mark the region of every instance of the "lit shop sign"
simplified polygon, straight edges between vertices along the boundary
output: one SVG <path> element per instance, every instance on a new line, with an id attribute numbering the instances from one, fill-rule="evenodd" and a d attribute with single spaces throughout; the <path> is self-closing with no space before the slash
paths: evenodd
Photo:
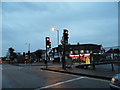
<path id="1" fill-rule="evenodd" d="M 84 64 L 90 64 L 90 54 L 81 54 L 79 55 L 68 55 L 73 59 L 74 58 L 78 58 L 78 60 L 80 56 L 80 62 Z"/>
<path id="2" fill-rule="evenodd" d="M 28 59 L 28 55 L 25 55 L 25 59 Z"/>
<path id="3" fill-rule="evenodd" d="M 79 55 L 70 55 L 70 57 L 80 57 L 78 56 L 83 57 L 87 57 L 91 55 L 89 54 L 81 54 Z"/>

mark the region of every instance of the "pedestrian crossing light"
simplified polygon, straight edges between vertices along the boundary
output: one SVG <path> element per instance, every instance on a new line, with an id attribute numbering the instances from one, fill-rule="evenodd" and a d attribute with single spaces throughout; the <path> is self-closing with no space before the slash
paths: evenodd
<path id="1" fill-rule="evenodd" d="M 51 48 L 51 46 L 50 37 L 46 37 L 46 48 Z"/>

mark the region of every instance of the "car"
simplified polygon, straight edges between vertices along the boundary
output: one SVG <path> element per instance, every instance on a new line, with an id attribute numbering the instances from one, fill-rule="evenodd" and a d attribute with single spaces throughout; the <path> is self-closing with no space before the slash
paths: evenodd
<path id="1" fill-rule="evenodd" d="M 113 90 L 115 89 L 120 90 L 120 73 L 115 75 L 114 75 L 110 82 L 110 88 Z"/>

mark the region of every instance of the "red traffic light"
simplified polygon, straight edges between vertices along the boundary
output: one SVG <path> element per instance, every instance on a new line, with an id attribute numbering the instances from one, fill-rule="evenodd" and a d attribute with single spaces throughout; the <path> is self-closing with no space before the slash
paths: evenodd
<path id="1" fill-rule="evenodd" d="M 65 33 L 68 34 L 68 31 L 66 29 Z"/>
<path id="2" fill-rule="evenodd" d="M 50 37 L 46 37 L 46 48 L 51 48 L 51 46 Z"/>
<path id="3" fill-rule="evenodd" d="M 64 29 L 64 34 L 68 34 L 68 30 Z"/>
<path id="4" fill-rule="evenodd" d="M 48 37 L 45 39 L 48 41 L 50 41 L 50 38 Z"/>

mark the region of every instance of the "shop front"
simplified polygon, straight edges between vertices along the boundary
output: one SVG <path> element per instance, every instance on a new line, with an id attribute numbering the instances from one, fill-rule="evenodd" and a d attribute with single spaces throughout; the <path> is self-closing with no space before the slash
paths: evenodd
<path id="1" fill-rule="evenodd" d="M 82 54 L 78 55 L 68 55 L 72 58 L 73 62 L 78 62 L 82 64 L 91 64 L 90 58 L 90 54 Z"/>

